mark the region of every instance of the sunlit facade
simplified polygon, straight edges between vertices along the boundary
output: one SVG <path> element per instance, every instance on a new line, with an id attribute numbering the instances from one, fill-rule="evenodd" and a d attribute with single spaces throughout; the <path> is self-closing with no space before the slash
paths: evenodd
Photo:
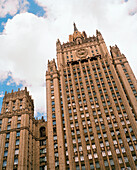
<path id="1" fill-rule="evenodd" d="M 48 152 L 49 160 L 48 165 L 49 169 L 99 169 L 136 169 L 137 165 L 137 103 L 137 82 L 133 73 L 125 56 L 122 54 L 117 46 L 110 47 L 110 54 L 107 48 L 103 38 L 100 32 L 96 30 L 96 36 L 88 37 L 85 32 L 79 32 L 74 23 L 74 34 L 69 36 L 69 42 L 61 44 L 58 39 L 56 44 L 57 50 L 57 67 L 54 59 L 48 62 L 48 68 L 46 74 L 47 104 L 47 118 Z"/>

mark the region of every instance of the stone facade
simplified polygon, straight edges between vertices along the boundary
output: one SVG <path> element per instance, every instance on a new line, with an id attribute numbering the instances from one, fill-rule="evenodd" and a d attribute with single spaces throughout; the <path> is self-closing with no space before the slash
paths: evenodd
<path id="1" fill-rule="evenodd" d="M 20 89 L 16 92 L 8 93 L 6 92 L 3 100 L 2 109 L 0 117 L 0 169 L 13 170 L 11 169 L 25 170 L 30 169 L 28 170 L 36 169 L 36 170 L 40 168 L 41 170 L 45 168 L 47 164 L 46 151 L 46 126 L 46 122 L 43 118 L 40 120 L 36 120 L 34 117 L 34 110 L 33 101 L 27 90 L 27 88 L 24 89 L 26 90 L 20 90 Z"/>
<path id="2" fill-rule="evenodd" d="M 50 157 L 48 169 L 83 169 L 81 170 L 88 169 L 136 169 L 137 167 L 137 97 L 137 82 L 133 73 L 125 56 L 122 54 L 117 46 L 110 47 L 111 55 L 107 48 L 101 33 L 97 29 L 96 36 L 88 37 L 85 32 L 80 33 L 74 23 L 74 34 L 69 36 L 69 42 L 61 44 L 60 40 L 58 39 L 56 44 L 57 50 L 57 67 L 54 59 L 48 62 L 48 69 L 46 73 L 47 103 L 47 111 L 48 139 L 47 143 L 49 147 L 48 152 Z"/>
<path id="3" fill-rule="evenodd" d="M 110 47 L 110 54 L 107 48 L 101 33 L 96 30 L 96 36 L 88 37 L 84 31 L 81 34 L 74 23 L 74 34 L 69 36 L 69 42 L 61 44 L 59 38 L 56 43 L 57 51 L 57 65 L 54 59 L 48 62 L 48 68 L 46 72 L 46 90 L 47 112 L 47 122 L 43 118 L 37 121 L 34 117 L 34 108 L 32 100 L 27 89 L 16 92 L 6 93 L 3 102 L 0 118 L 0 169 L 38 169 L 43 170 L 47 169 L 52 170 L 56 169 L 65 170 L 74 170 L 107 169 L 109 170 L 114 169 L 121 170 L 130 169 L 135 170 L 137 167 L 137 82 L 135 77 L 125 56 L 122 54 L 117 46 Z"/>

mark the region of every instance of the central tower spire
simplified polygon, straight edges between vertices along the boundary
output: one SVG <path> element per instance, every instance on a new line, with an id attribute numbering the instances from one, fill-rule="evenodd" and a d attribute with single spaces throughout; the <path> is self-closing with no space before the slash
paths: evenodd
<path id="1" fill-rule="evenodd" d="M 75 22 L 73 23 L 74 27 L 74 32 L 79 30 L 77 28 Z"/>

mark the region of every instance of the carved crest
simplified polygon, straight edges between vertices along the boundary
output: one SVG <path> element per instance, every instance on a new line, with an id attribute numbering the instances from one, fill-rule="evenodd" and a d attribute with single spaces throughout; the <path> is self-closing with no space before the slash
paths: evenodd
<path id="1" fill-rule="evenodd" d="M 87 50 L 88 49 L 78 49 L 76 52 L 77 57 L 82 58 L 86 57 L 88 53 Z"/>

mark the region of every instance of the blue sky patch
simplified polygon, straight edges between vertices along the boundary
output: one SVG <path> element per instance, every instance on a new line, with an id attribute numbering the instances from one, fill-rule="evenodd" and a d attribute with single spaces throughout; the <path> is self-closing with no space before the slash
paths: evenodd
<path id="1" fill-rule="evenodd" d="M 43 113 L 37 112 L 37 117 L 36 115 L 37 119 L 41 119 L 42 117 L 43 115 L 43 117 L 47 122 L 47 116 Z"/>
<path id="2" fill-rule="evenodd" d="M 8 14 L 7 14 L 5 18 L 1 18 L 0 16 L 0 32 L 3 32 L 4 27 L 4 23 L 6 23 L 8 19 L 12 19 L 14 17 L 12 16 Z"/>
<path id="3" fill-rule="evenodd" d="M 6 93 L 4 92 L 7 91 L 7 93 L 11 93 L 12 89 L 14 90 L 12 91 L 16 91 L 19 89 L 17 88 L 22 88 L 23 86 L 23 84 L 21 83 L 18 85 L 15 83 L 12 77 L 13 76 L 8 75 L 8 76 L 4 81 L 0 81 L 0 91 L 1 89 L 0 96 L 0 114 L 1 112 L 3 97 L 5 96 L 2 96 Z"/>
<path id="4" fill-rule="evenodd" d="M 30 13 L 32 13 L 40 17 L 40 16 L 44 16 L 45 14 L 45 13 L 44 9 L 37 4 L 34 0 L 28 0 L 29 4 L 30 3 L 28 11 Z"/>

